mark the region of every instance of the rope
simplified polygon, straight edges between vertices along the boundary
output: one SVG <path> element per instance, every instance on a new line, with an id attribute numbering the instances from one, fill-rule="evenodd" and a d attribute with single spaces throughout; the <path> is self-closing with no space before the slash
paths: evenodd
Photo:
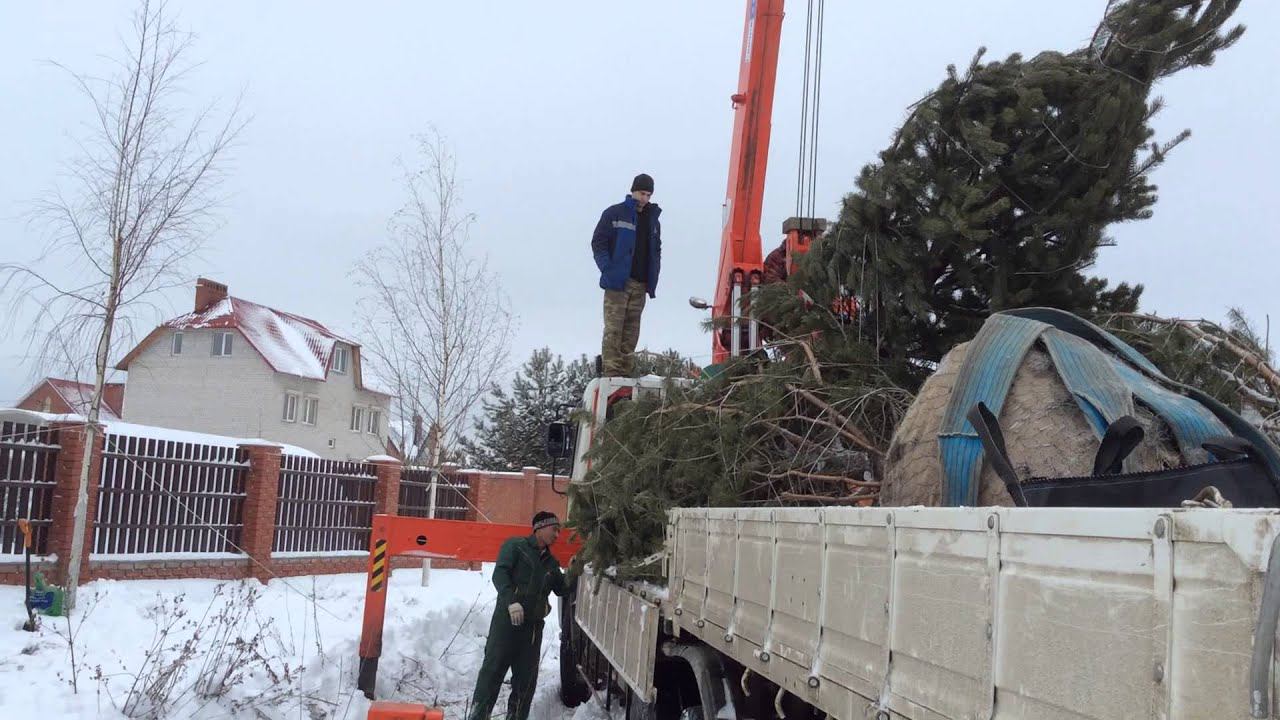
<path id="1" fill-rule="evenodd" d="M 811 53 L 812 31 L 813 0 L 809 0 L 806 16 L 805 47 L 804 68 L 803 73 L 800 130 L 800 138 L 798 156 L 797 186 L 796 193 L 796 216 L 800 216 L 804 208 L 805 176 L 805 151 L 807 140 Z"/>
<path id="2" fill-rule="evenodd" d="M 816 188 L 817 178 L 818 144 L 823 55 L 823 43 L 825 12 L 825 0 L 819 0 L 818 7 L 818 17 L 816 29 L 814 96 L 811 139 L 810 141 L 812 156 L 809 169 L 810 173 L 809 206 L 808 217 L 816 217 Z"/>
<path id="3" fill-rule="evenodd" d="M 857 327 L 857 339 L 860 344 L 863 339 L 863 320 L 866 310 L 866 299 L 868 295 L 866 291 L 865 279 L 867 262 L 867 245 L 868 233 L 864 232 L 863 239 L 862 250 L 860 254 L 860 271 L 858 289 L 858 293 L 859 301 L 863 303 L 864 307 L 860 309 Z"/>
<path id="4" fill-rule="evenodd" d="M 814 0 L 809 0 L 806 15 L 805 38 L 805 55 L 803 68 L 799 148 L 798 159 L 795 217 L 813 217 L 816 213 L 816 196 L 819 122 L 820 110 L 823 32 L 825 17 L 825 0 L 818 0 L 816 13 Z"/>

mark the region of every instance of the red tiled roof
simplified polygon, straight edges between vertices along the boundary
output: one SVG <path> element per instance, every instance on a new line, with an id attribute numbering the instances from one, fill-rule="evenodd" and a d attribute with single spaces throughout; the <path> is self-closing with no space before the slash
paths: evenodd
<path id="1" fill-rule="evenodd" d="M 237 329 L 245 338 L 277 372 L 313 379 L 324 380 L 327 376 L 335 342 L 341 342 L 353 346 L 357 344 L 332 332 L 319 322 L 234 297 L 227 297 L 201 312 L 184 315 L 164 323 L 164 327 L 179 330 L 213 328 Z"/>
<path id="2" fill-rule="evenodd" d="M 51 386 L 66 403 L 73 413 L 82 414 L 87 414 L 93 395 L 94 386 L 91 384 L 56 378 L 46 378 L 45 382 Z M 120 409 L 110 406 L 106 396 L 106 388 L 104 388 L 104 395 L 100 408 L 100 419 L 104 421 L 120 421 Z"/>
<path id="3" fill-rule="evenodd" d="M 214 303 L 204 310 L 183 315 L 165 322 L 122 359 L 117 368 L 125 370 L 141 350 L 156 339 L 161 330 L 236 329 L 276 372 L 322 381 L 327 379 L 335 344 L 341 342 L 353 348 L 347 371 L 356 378 L 357 387 L 383 395 L 391 395 L 387 391 L 371 385 L 363 376 L 355 349 L 359 347 L 357 343 L 335 333 L 317 321 L 238 298 L 228 296 Z"/>

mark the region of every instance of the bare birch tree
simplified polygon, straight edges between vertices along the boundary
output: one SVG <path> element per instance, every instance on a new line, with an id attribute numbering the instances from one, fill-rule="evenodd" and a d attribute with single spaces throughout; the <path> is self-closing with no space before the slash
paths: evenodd
<path id="1" fill-rule="evenodd" d="M 90 448 L 95 441 L 108 363 L 133 335 L 133 324 L 157 292 L 184 282 L 183 263 L 199 249 L 211 226 L 222 157 L 244 124 L 237 105 L 219 121 L 213 104 L 186 113 L 177 105 L 185 76 L 192 66 L 186 61 L 194 36 L 179 29 L 167 15 L 165 3 L 143 0 L 133 17 L 132 34 L 104 77 L 66 70 L 90 104 L 93 114 L 63 183 L 37 205 L 34 215 L 49 238 L 42 254 L 30 263 L 0 263 L 0 295 L 34 307 L 35 318 L 27 337 L 43 369 L 58 366 L 80 375 L 92 356 L 93 389 L 84 433 Z M 74 608 L 84 538 L 91 453 L 86 453 L 81 467 L 67 580 L 67 605 Z"/>
<path id="2" fill-rule="evenodd" d="M 456 173 L 456 160 L 443 137 L 434 132 L 417 139 L 421 167 L 403 167 L 407 202 L 390 220 L 388 241 L 368 253 L 358 265 L 358 280 L 365 292 L 357 323 L 375 372 L 397 397 L 396 418 L 401 428 L 401 443 L 407 451 L 413 417 L 420 416 L 428 427 L 426 457 L 406 457 L 406 463 L 427 462 L 433 470 L 438 469 L 443 454 L 453 447 L 476 404 L 505 369 L 514 320 L 507 300 L 485 259 L 472 251 L 468 235 L 475 218 L 463 208 Z M 435 485 L 433 480 L 430 503 L 434 510 Z"/>

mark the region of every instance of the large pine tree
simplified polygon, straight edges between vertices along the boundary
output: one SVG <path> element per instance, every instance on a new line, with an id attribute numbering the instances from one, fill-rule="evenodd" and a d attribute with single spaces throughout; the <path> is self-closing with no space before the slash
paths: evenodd
<path id="1" fill-rule="evenodd" d="M 1043 304 L 1086 316 L 1136 309 L 1142 286 L 1117 285 L 1087 275 L 1100 247 L 1110 244 L 1109 225 L 1149 217 L 1157 196 L 1149 174 L 1188 133 L 1157 143 L 1150 122 L 1162 102 L 1150 96 L 1153 84 L 1186 68 L 1211 64 L 1217 52 L 1236 41 L 1244 28 L 1224 29 L 1239 0 L 1136 0 L 1112 4 L 1090 46 L 1070 53 L 1044 52 L 1029 60 L 1017 55 L 984 64 L 981 50 L 963 73 L 950 66 L 942 84 L 914 105 L 890 146 L 859 174 L 856 190 L 845 197 L 837 223 L 807 256 L 794 282 L 825 308 L 843 285 L 861 298 L 865 310 L 858 333 L 883 358 L 910 375 L 913 367 L 925 370 L 956 344 L 971 338 L 991 311 Z M 830 317 L 818 312 L 791 326 L 792 330 L 831 329 Z M 793 303 L 774 311 L 784 322 L 801 314 Z"/>

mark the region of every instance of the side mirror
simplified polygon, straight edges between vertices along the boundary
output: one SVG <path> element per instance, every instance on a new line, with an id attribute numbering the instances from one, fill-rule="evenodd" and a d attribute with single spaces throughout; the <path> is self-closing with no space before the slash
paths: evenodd
<path id="1" fill-rule="evenodd" d="M 710 308 L 710 304 L 704 299 L 696 297 L 690 297 L 688 301 L 691 307 L 701 310 L 706 310 Z"/>
<path id="2" fill-rule="evenodd" d="M 571 457 L 574 450 L 575 441 L 573 428 L 569 423 L 561 421 L 550 422 L 547 428 L 545 450 L 548 456 L 554 459 L 561 460 Z"/>

